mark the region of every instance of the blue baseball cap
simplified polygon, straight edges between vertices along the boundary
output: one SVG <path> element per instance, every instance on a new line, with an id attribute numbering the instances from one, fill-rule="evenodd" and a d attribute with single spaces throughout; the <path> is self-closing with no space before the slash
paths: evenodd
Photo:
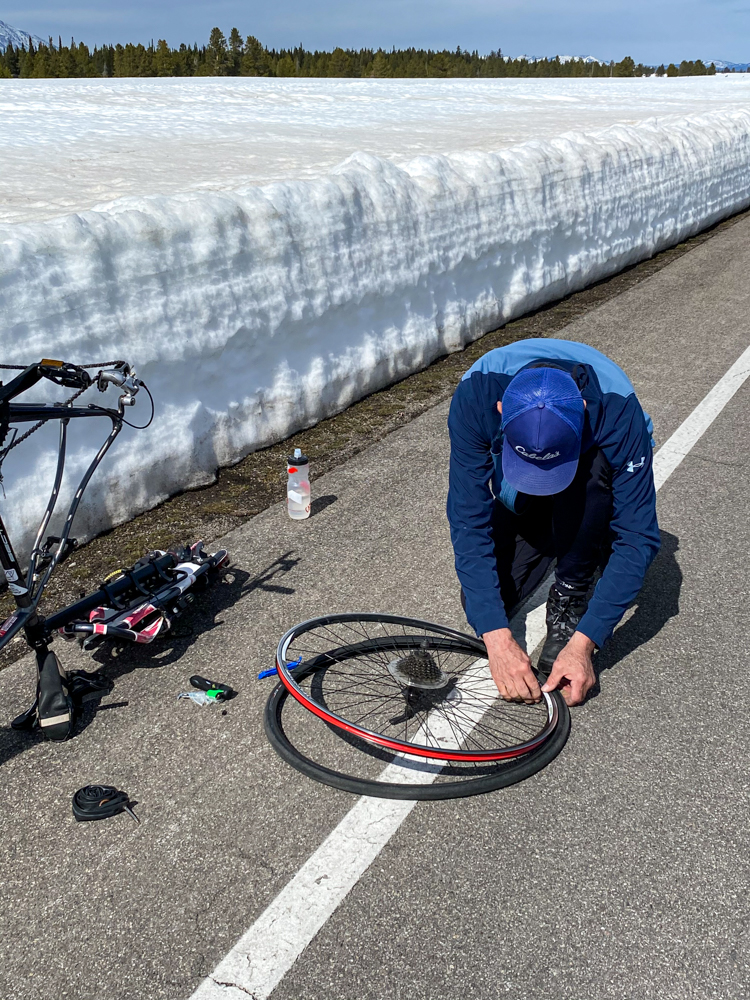
<path id="1" fill-rule="evenodd" d="M 502 398 L 502 427 L 504 435 L 502 458 L 503 476 L 510 486 L 522 493 L 544 496 L 559 493 L 570 485 L 578 467 L 584 423 L 585 407 L 581 392 L 570 374 L 556 368 L 540 367 L 521 371 L 511 380 Z"/>

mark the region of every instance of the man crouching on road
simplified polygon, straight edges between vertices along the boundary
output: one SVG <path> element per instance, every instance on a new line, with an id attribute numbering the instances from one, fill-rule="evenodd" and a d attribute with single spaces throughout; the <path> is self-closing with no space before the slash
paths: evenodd
<path id="1" fill-rule="evenodd" d="M 468 370 L 453 397 L 448 422 L 451 442 L 450 483 L 447 508 L 456 565 L 468 621 L 486 644 L 491 672 L 503 699 L 530 703 L 541 699 L 540 687 L 528 656 L 512 638 L 508 615 L 540 584 L 556 559 L 555 578 L 547 603 L 547 636 L 537 668 L 547 692 L 559 687 L 568 705 L 581 704 L 595 681 L 591 654 L 606 641 L 641 588 L 646 571 L 660 547 L 655 505 L 650 418 L 645 414 L 625 373 L 605 355 L 586 345 L 557 339 L 529 339 L 488 352 Z M 598 567 L 604 571 L 587 606 L 587 595 Z"/>

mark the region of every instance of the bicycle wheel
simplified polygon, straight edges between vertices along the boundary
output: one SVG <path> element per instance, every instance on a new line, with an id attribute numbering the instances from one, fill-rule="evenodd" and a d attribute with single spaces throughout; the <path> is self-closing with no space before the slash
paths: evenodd
<path id="1" fill-rule="evenodd" d="M 552 761 L 564 747 L 570 728 L 570 717 L 567 707 L 558 692 L 552 693 L 558 708 L 558 723 L 550 738 L 537 749 L 523 756 L 492 762 L 456 761 L 435 761 L 410 755 L 395 754 L 331 725 L 324 724 L 292 697 L 284 684 L 278 683 L 270 695 L 265 706 L 264 727 L 270 743 L 282 759 L 306 776 L 324 784 L 358 795 L 405 800 L 444 800 L 481 794 L 512 785 L 534 775 Z M 308 667 L 294 672 L 297 681 L 302 687 L 313 680 L 316 668 Z"/>
<path id="2" fill-rule="evenodd" d="M 277 666 L 281 682 L 296 701 L 328 724 L 392 752 L 445 761 L 484 762 L 507 760 L 525 755 L 541 747 L 554 733 L 560 717 L 559 700 L 546 693 L 537 705 L 510 703 L 500 699 L 485 658 L 486 649 L 481 641 L 448 628 L 413 619 L 377 614 L 342 614 L 313 619 L 295 626 L 282 638 L 277 651 Z M 303 673 L 310 682 L 302 686 L 299 680 Z"/>

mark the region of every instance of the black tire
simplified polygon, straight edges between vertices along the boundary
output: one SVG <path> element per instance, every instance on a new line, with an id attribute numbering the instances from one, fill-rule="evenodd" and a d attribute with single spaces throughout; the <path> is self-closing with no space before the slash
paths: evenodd
<path id="1" fill-rule="evenodd" d="M 298 771 L 319 782 L 354 794 L 401 800 L 438 800 L 465 797 L 488 792 L 515 784 L 535 774 L 549 764 L 563 749 L 570 731 L 570 713 L 560 693 L 556 691 L 552 694 L 558 709 L 558 722 L 551 736 L 537 749 L 523 756 L 473 769 L 479 772 L 474 776 L 450 781 L 419 784 L 402 784 L 359 777 L 331 769 L 313 760 L 294 746 L 284 729 L 283 718 L 284 707 L 289 702 L 289 691 L 279 682 L 269 696 L 264 713 L 264 728 L 269 741 L 279 756 Z M 382 760 L 391 760 L 392 756 L 325 723 L 319 724 L 358 750 Z M 295 678 L 301 681 L 316 671 L 315 666 L 295 672 Z M 461 774 L 459 766 L 448 764 L 442 771 Z"/>

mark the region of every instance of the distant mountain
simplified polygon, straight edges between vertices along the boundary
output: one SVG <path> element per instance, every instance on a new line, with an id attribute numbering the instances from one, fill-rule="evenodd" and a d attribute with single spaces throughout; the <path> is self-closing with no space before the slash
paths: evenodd
<path id="1" fill-rule="evenodd" d="M 569 55 L 562 55 L 546 57 L 546 56 L 520 55 L 514 58 L 520 61 L 524 59 L 528 62 L 533 62 L 542 61 L 547 58 L 551 59 L 558 58 L 560 63 L 564 64 L 576 60 L 581 60 L 586 64 L 597 63 L 601 64 L 603 61 L 595 57 L 588 55 L 584 56 L 580 55 L 573 56 Z"/>
<path id="2" fill-rule="evenodd" d="M 737 72 L 747 72 L 750 65 L 750 63 L 739 63 L 727 62 L 720 60 L 704 60 L 705 64 L 708 65 L 713 62 L 718 72 L 720 72 L 725 69 Z"/>
<path id="3" fill-rule="evenodd" d="M 579 55 L 575 56 L 565 55 L 561 55 L 557 57 L 561 63 L 565 64 L 572 61 L 579 60 L 589 64 L 594 63 L 601 64 L 603 61 L 590 55 Z"/>
<path id="4" fill-rule="evenodd" d="M 28 47 L 30 38 L 35 46 L 45 41 L 38 37 L 14 28 L 0 20 L 0 51 L 4 52 L 8 44 L 12 44 L 14 48 L 22 46 Z"/>

